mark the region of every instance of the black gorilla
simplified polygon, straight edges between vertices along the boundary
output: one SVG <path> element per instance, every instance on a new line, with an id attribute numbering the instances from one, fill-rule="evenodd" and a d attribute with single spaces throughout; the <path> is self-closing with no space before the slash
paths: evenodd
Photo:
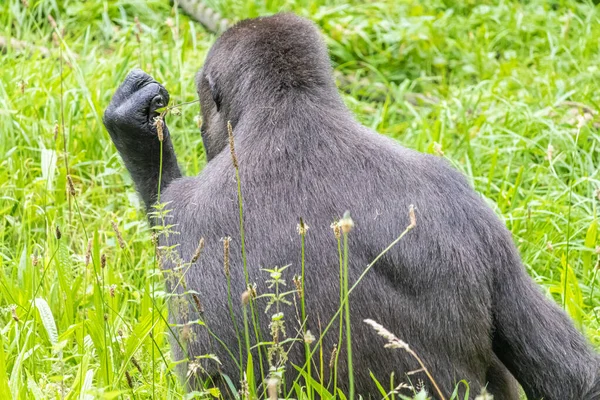
<path id="1" fill-rule="evenodd" d="M 227 121 L 232 124 L 243 198 L 243 214 L 250 281 L 258 283 L 258 293 L 268 291 L 263 282 L 269 277 L 260 269 L 291 264 L 286 277 L 291 286 L 291 276 L 300 272 L 300 238 L 296 230 L 300 217 L 309 225 L 305 246 L 307 325 L 317 337 L 339 306 L 337 242 L 329 225 L 349 209 L 356 225 L 349 237 L 351 283 L 368 264 L 409 225 L 408 205 L 416 205 L 418 226 L 379 260 L 350 297 L 355 379 L 358 394 L 377 395 L 369 371 L 385 383 L 394 371 L 398 381 L 421 382 L 435 395 L 423 372 L 405 375 L 420 368 L 406 352 L 383 349 L 383 342 L 362 320 L 375 318 L 411 346 L 424 362 L 447 397 L 463 378 L 470 384 L 470 393 L 477 394 L 485 385 L 496 399 L 519 399 L 514 375 L 531 400 L 600 399 L 599 359 L 562 310 L 545 297 L 527 275 L 507 229 L 460 175 L 441 159 L 412 151 L 360 125 L 345 107 L 335 87 L 328 53 L 313 23 L 288 13 L 240 22 L 217 39 L 196 79 L 203 119 L 202 137 L 209 162 L 199 176 L 182 178 L 166 127 L 164 131 L 161 199 L 169 211 L 166 220 L 179 234 L 160 239 L 163 245 L 177 245 L 175 260 L 192 260 L 200 238 L 206 239 L 203 253 L 186 274 L 178 292 L 198 292 L 172 309 L 178 323 L 200 319 L 207 325 L 193 324 L 194 334 L 180 339 L 185 351 L 175 349 L 178 356 L 219 355 L 222 365 L 206 360 L 202 371 L 218 380 L 222 372 L 237 385 L 241 374 L 235 359 L 240 345 L 230 316 L 223 262 L 223 237 L 231 236 L 231 291 L 236 299 L 232 310 L 240 327 L 243 309 L 237 298 L 246 288 L 242 264 L 236 177 L 228 142 Z M 157 109 L 168 103 L 167 90 L 142 71 L 132 71 L 117 91 L 103 118 L 105 124 L 148 209 L 154 204 L 159 183 L 159 142 L 153 121 Z M 331 375 L 326 362 L 339 337 L 336 325 L 323 339 L 326 383 Z M 299 329 L 293 306 L 284 308 L 290 337 Z M 302 343 L 292 346 L 289 361 L 302 366 L 304 352 Z M 268 337 L 268 317 L 262 312 L 265 303 L 257 299 L 263 334 Z M 342 387 L 348 381 L 345 362 L 338 366 Z M 171 256 L 164 268 L 177 267 Z M 288 366 L 288 377 L 295 375 L 294 367 Z M 346 360 L 342 343 L 340 360 Z"/>

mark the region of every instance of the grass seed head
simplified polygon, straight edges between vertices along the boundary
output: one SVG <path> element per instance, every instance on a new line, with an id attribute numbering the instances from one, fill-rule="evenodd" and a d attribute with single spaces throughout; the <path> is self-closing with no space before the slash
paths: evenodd
<path id="1" fill-rule="evenodd" d="M 142 369 L 139 363 L 135 357 L 132 357 L 131 360 L 132 363 L 140 373 L 142 373 Z"/>
<path id="2" fill-rule="evenodd" d="M 305 236 L 309 228 L 310 227 L 306 224 L 305 224 L 303 220 L 301 219 L 299 224 L 297 226 L 297 231 L 299 235 L 304 236 Z"/>
<path id="3" fill-rule="evenodd" d="M 348 234 L 354 227 L 354 223 L 350 215 L 350 211 L 346 211 L 343 216 L 339 223 L 341 230 L 344 234 Z"/>
<path id="4" fill-rule="evenodd" d="M 128 385 L 131 389 L 134 389 L 133 379 L 132 378 L 128 371 L 125 371 L 125 374 Z"/>
<path id="5" fill-rule="evenodd" d="M 114 231 L 116 235 L 120 248 L 123 249 L 125 248 L 125 243 L 119 229 L 117 224 L 113 221 L 111 221 L 111 224 Z"/>
<path id="6" fill-rule="evenodd" d="M 16 306 L 12 305 L 14 306 L 11 306 L 11 313 L 12 317 L 15 322 L 19 322 L 20 320 L 16 312 Z"/>
<path id="7" fill-rule="evenodd" d="M 55 231 L 55 233 L 57 240 L 60 240 L 62 238 L 62 234 L 58 225 L 57 224 Z"/>
<path id="8" fill-rule="evenodd" d="M 103 253 L 101 256 L 101 267 L 103 270 L 106 266 L 106 254 Z"/>
<path id="9" fill-rule="evenodd" d="M 137 43 L 141 43 L 141 39 L 142 27 L 140 23 L 139 19 L 136 15 L 134 18 L 134 22 L 136 27 L 135 33 Z"/>
<path id="10" fill-rule="evenodd" d="M 377 333 L 380 336 L 386 339 L 389 342 L 384 346 L 387 348 L 394 348 L 403 349 L 409 352 L 410 348 L 409 345 L 405 342 L 398 338 L 384 327 L 380 324 L 373 320 L 369 319 L 365 319 L 364 322 L 371 326 Z"/>
<path id="11" fill-rule="evenodd" d="M 411 204 L 409 207 L 409 215 L 410 223 L 409 227 L 412 228 L 416 226 L 416 220 L 415 209 L 414 205 Z"/>
<path id="12" fill-rule="evenodd" d="M 162 115 L 160 115 L 154 118 L 154 125 L 157 131 L 157 135 L 160 142 L 163 142 L 164 138 L 164 124 Z"/>
<path id="13" fill-rule="evenodd" d="M 230 151 L 233 164 L 233 165 L 236 170 L 239 169 L 239 166 L 235 151 L 234 142 L 233 132 L 231 123 L 229 120 L 227 123 L 228 136 L 229 138 Z"/>
<path id="14" fill-rule="evenodd" d="M 73 197 L 77 196 L 76 195 L 75 187 L 74 186 L 73 181 L 70 174 L 68 174 L 67 177 L 67 181 L 69 194 Z"/>
<path id="15" fill-rule="evenodd" d="M 230 247 L 231 237 L 225 237 L 221 240 L 223 241 L 224 261 L 223 260 L 224 266 L 224 272 L 226 277 L 230 277 Z"/>
<path id="16" fill-rule="evenodd" d="M 202 237 L 199 241 L 199 243 L 193 256 L 191 260 L 191 262 L 192 264 L 196 262 L 199 258 L 201 254 L 204 247 L 204 238 Z"/>
<path id="17" fill-rule="evenodd" d="M 92 249 L 93 240 L 90 238 L 88 241 L 87 247 L 85 255 L 85 266 L 87 267 L 89 264 L 91 259 L 91 255 Z"/>
<path id="18" fill-rule="evenodd" d="M 50 13 L 48 16 L 48 18 L 49 22 L 52 28 L 55 29 L 57 28 L 57 24 L 54 18 Z"/>
<path id="19" fill-rule="evenodd" d="M 339 240 L 341 237 L 341 228 L 338 220 L 337 222 L 333 222 L 330 226 L 334 233 L 335 238 Z"/>
<path id="20" fill-rule="evenodd" d="M 310 330 L 307 330 L 304 335 L 304 342 L 310 345 L 311 344 L 316 340 L 315 336 L 312 334 Z"/>
<path id="21" fill-rule="evenodd" d="M 204 309 L 199 297 L 198 294 L 194 293 L 193 292 L 192 296 L 198 312 L 203 313 L 204 311 Z"/>
<path id="22" fill-rule="evenodd" d="M 546 161 L 547 159 L 550 163 L 552 161 L 553 157 L 553 156 L 555 149 L 552 145 L 553 144 L 549 144 L 546 153 Z"/>
<path id="23" fill-rule="evenodd" d="M 330 357 L 329 366 L 330 370 L 331 369 L 334 367 L 337 356 L 338 349 L 337 348 L 337 344 L 334 344 Z"/>

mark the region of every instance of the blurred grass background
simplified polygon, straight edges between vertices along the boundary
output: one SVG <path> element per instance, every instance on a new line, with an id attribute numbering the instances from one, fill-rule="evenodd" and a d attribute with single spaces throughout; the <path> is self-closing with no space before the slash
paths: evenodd
<path id="1" fill-rule="evenodd" d="M 0 55 L 0 353 L 0 393 L 10 393 L 14 398 L 161 397 L 178 398 L 186 396 L 172 371 L 164 321 L 154 318 L 153 310 L 166 311 L 160 289 L 156 293 L 157 307 L 152 306 L 151 283 L 160 287 L 148 225 L 130 179 L 100 121 L 113 92 L 131 68 L 140 67 L 167 86 L 174 104 L 196 99 L 194 77 L 215 37 L 166 0 L 135 1 L 7 0 L 0 2 L 0 36 L 51 49 L 51 57 L 6 45 Z M 511 230 L 529 273 L 556 302 L 562 305 L 593 344 L 600 348 L 600 296 L 598 287 L 600 175 L 600 9 L 591 2 L 567 0 L 495 1 L 389 0 L 365 1 L 315 0 L 227 1 L 205 1 L 230 21 L 287 10 L 313 19 L 324 33 L 344 98 L 361 122 L 409 147 L 443 156 L 461 170 Z M 188 176 L 199 173 L 205 161 L 197 124 L 198 106 L 181 106 L 181 116 L 169 115 L 168 121 L 182 168 Z M 67 173 L 72 177 L 76 196 L 68 195 Z M 111 222 L 115 223 L 126 244 L 121 248 Z"/>

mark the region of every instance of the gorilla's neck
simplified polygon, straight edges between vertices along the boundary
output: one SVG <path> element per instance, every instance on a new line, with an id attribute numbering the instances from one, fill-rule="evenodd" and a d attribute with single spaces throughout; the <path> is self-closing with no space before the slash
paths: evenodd
<path id="1" fill-rule="evenodd" d="M 231 115 L 229 119 L 245 126 L 244 131 L 255 132 L 262 130 L 292 130 L 294 126 L 311 124 L 317 121 L 322 122 L 336 114 L 343 115 L 346 119 L 351 112 L 346 108 L 332 81 L 331 85 L 310 87 L 288 88 L 278 91 L 255 90 L 245 95 L 237 95 L 230 109 L 240 111 L 235 115 Z"/>
<path id="2" fill-rule="evenodd" d="M 244 147 L 244 152 L 252 157 L 260 156 L 260 153 L 274 152 L 285 149 L 292 150 L 296 152 L 310 152 L 324 146 L 328 147 L 353 136 L 360 128 L 350 112 L 343 103 L 337 92 L 334 91 L 327 96 L 315 97 L 300 94 L 296 96 L 287 96 L 284 101 L 277 104 L 262 104 L 258 102 L 247 107 L 251 111 L 242 113 L 234 132 L 239 144 Z"/>

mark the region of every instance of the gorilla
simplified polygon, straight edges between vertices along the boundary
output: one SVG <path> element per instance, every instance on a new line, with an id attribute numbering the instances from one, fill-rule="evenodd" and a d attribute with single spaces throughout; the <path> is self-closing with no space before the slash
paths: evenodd
<path id="1" fill-rule="evenodd" d="M 159 247 L 172 249 L 162 262 L 165 273 L 184 270 L 176 279 L 167 278 L 167 286 L 179 295 L 170 300 L 175 356 L 188 362 L 189 371 L 197 372 L 197 379 L 187 379 L 192 390 L 209 381 L 225 392 L 242 381 L 246 356 L 242 321 L 248 316 L 250 349 L 256 370 L 268 375 L 266 348 L 258 343 L 271 341 L 265 298 L 253 298 L 254 315 L 238 300 L 253 282 L 259 295 L 270 291 L 264 269 L 288 266 L 283 275 L 290 289 L 293 278 L 305 266 L 304 293 L 307 320 L 301 321 L 295 304 L 281 304 L 289 340 L 308 328 L 322 346 L 313 359 L 311 375 L 331 388 L 331 376 L 337 374 L 340 389 L 349 390 L 345 338 L 339 343 L 339 321 L 323 332 L 340 306 L 339 248 L 330 224 L 350 210 L 355 227 L 348 235 L 348 266 L 350 282 L 355 282 L 368 264 L 409 226 L 409 206 L 414 204 L 418 225 L 378 260 L 349 297 L 354 387 L 365 398 L 379 396 L 371 374 L 386 383 L 394 372 L 394 385 L 423 386 L 432 396 L 439 396 L 419 365 L 406 351 L 385 349 L 383 340 L 362 320 L 375 319 L 407 343 L 422 360 L 446 398 L 461 381 L 467 382 L 472 395 L 485 388 L 498 400 L 519 398 L 518 383 L 531 400 L 600 399 L 599 358 L 557 304 L 546 298 L 525 271 L 507 228 L 460 174 L 440 158 L 409 150 L 357 123 L 336 90 L 327 48 L 314 24 L 291 13 L 241 21 L 217 38 L 196 78 L 203 122 L 201 132 L 208 163 L 197 177 L 182 177 L 167 126 L 154 121 L 170 98 L 165 88 L 144 72 L 134 69 L 117 90 L 103 117 L 105 125 L 132 178 L 154 224 L 166 224 L 173 233 L 159 236 Z M 284 384 L 288 390 L 306 360 L 303 341 L 290 341 Z M 301 218 L 307 226 L 303 257 L 297 227 Z M 337 368 L 327 364 L 334 348 L 340 353 Z M 228 271 L 224 271 L 224 238 L 228 238 Z M 164 207 L 160 219 L 154 206 L 158 199 Z M 243 212 L 238 201 L 238 182 L 241 189 Z M 256 315 L 258 329 L 252 329 L 251 316 Z M 242 248 L 244 243 L 247 269 L 245 275 Z M 230 147 L 229 123 L 235 150 Z M 200 238 L 205 246 L 198 258 Z"/>

